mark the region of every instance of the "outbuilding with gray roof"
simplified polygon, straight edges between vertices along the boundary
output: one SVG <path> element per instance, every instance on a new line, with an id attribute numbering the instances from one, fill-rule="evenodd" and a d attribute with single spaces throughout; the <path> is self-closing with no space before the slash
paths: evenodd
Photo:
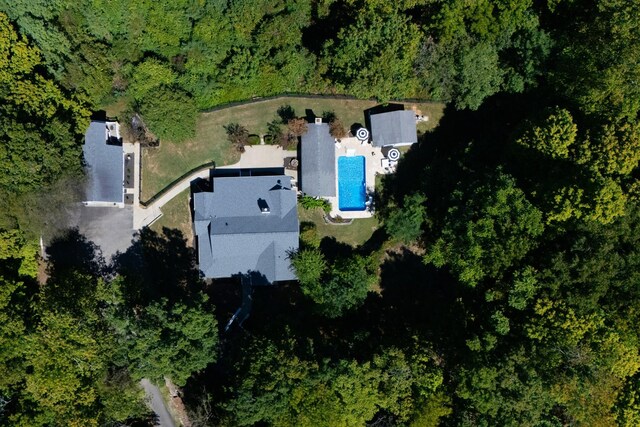
<path id="1" fill-rule="evenodd" d="M 372 145 L 377 147 L 410 145 L 417 142 L 417 133 L 415 112 L 411 110 L 399 110 L 395 111 L 382 112 L 374 114 L 370 114 L 369 118 L 371 129 L 371 133 Z"/>
<path id="2" fill-rule="evenodd" d="M 122 206 L 124 201 L 124 157 L 122 141 L 119 137 L 111 137 L 109 126 L 117 126 L 116 122 L 92 121 L 85 135 L 85 143 L 83 147 L 83 152 L 88 181 L 86 187 L 85 204 L 90 205 L 98 205 L 102 206 L 110 204 Z"/>
<path id="3" fill-rule="evenodd" d="M 315 197 L 336 197 L 335 144 L 335 140 L 330 134 L 328 123 L 309 123 L 308 130 L 302 137 L 301 142 L 300 177 L 299 182 L 301 191 L 307 195 Z"/>

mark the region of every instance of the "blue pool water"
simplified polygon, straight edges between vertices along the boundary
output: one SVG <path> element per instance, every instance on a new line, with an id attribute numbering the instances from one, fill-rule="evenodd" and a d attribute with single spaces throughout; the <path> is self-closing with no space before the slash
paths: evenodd
<path id="1" fill-rule="evenodd" d="M 365 156 L 342 156 L 338 158 L 338 195 L 339 209 L 343 211 L 361 211 L 366 209 L 366 191 Z"/>

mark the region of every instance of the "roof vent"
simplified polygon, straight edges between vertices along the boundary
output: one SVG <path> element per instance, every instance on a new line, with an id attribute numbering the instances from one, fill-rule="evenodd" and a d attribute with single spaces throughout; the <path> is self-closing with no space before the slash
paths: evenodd
<path id="1" fill-rule="evenodd" d="M 315 124 L 318 125 L 322 124 L 323 122 L 322 118 L 320 117 L 316 117 L 315 120 Z"/>
<path id="2" fill-rule="evenodd" d="M 270 209 L 268 204 L 267 201 L 261 198 L 259 198 L 258 201 L 258 206 L 261 212 L 261 213 L 266 214 L 270 213 Z"/>

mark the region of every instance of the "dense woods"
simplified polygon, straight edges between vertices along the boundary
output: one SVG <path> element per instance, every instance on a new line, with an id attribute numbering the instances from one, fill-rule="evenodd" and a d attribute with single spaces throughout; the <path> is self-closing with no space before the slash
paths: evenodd
<path id="1" fill-rule="evenodd" d="M 640 188 L 637 181 L 640 156 L 640 4 L 632 0 L 479 0 L 415 0 L 147 1 L 0 0 L 0 420 L 0 426 L 142 425 L 150 419 L 137 383 L 143 377 L 158 382 L 167 377 L 183 388 L 186 405 L 197 425 L 352 426 L 493 426 L 640 426 Z M 195 255 L 178 231 L 143 231 L 128 251 L 107 264 L 94 244 L 73 230 L 62 233 L 47 246 L 48 264 L 42 263 L 36 239 L 57 213 L 45 205 L 69 178 L 81 176 L 81 142 L 90 112 L 115 102 L 125 102 L 128 114 L 139 113 L 156 137 L 179 141 L 194 135 L 197 111 L 230 102 L 284 92 L 343 94 L 386 100 L 416 98 L 448 102 L 445 117 L 400 162 L 397 173 L 384 178 L 375 206 L 384 225 L 361 247 L 353 248 L 304 230 L 294 262 L 300 282 L 255 292 L 252 315 L 242 328 L 223 333 L 216 317 L 227 300 L 199 279 Z"/>

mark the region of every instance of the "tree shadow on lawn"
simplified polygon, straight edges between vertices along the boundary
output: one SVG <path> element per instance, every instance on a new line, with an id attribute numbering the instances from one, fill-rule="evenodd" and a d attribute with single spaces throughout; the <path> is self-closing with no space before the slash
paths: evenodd
<path id="1" fill-rule="evenodd" d="M 318 318 L 314 313 L 313 305 L 301 294 L 298 282 L 286 282 L 273 286 L 253 286 L 252 305 L 251 313 L 241 327 L 231 328 L 228 333 L 221 333 L 221 353 L 217 362 L 208 366 L 203 371 L 192 376 L 184 389 L 185 402 L 192 407 L 200 403 L 200 396 L 204 390 L 212 394 L 212 402 L 221 402 L 230 398 L 230 391 L 226 388 L 230 383 L 236 364 L 247 358 L 243 354 L 253 339 L 261 337 L 266 338 L 274 342 L 278 342 L 289 337 L 306 340 L 311 339 L 315 341 L 321 334 L 321 329 L 318 324 Z M 220 330 L 224 328 L 228 317 L 224 323 L 219 322 Z M 235 285 L 236 289 L 240 289 L 240 284 L 236 280 Z M 216 300 L 212 301 L 217 304 Z"/>
<path id="2" fill-rule="evenodd" d="M 289 282 L 274 286 L 254 287 L 252 314 L 242 327 L 224 336 L 223 349 L 220 359 L 192 378 L 185 390 L 186 400 L 195 404 L 203 389 L 212 394 L 214 402 L 220 402 L 230 398 L 228 385 L 236 363 L 249 342 L 256 338 L 265 338 L 277 343 L 291 338 L 298 343 L 292 357 L 296 356 L 306 360 L 341 359 L 352 359 L 367 361 L 387 347 L 411 348 L 417 337 L 433 342 L 438 352 L 451 351 L 464 344 L 463 316 L 457 303 L 460 290 L 449 275 L 423 264 L 422 258 L 407 250 L 390 255 L 381 267 L 382 295 L 370 293 L 364 304 L 336 319 L 327 318 L 318 314 L 313 303 L 303 295 L 297 282 Z"/>
<path id="3" fill-rule="evenodd" d="M 321 239 L 320 244 L 320 251 L 323 253 L 328 264 L 332 264 L 334 262 L 339 259 L 343 259 L 348 257 L 354 252 L 354 248 L 350 245 L 346 243 L 340 242 L 334 237 L 326 236 Z"/>
<path id="4" fill-rule="evenodd" d="M 260 287 L 254 289 L 254 304 L 251 316 L 243 326 L 253 335 L 264 336 L 277 341 L 283 338 L 283 331 L 289 330 L 289 335 L 298 339 L 313 341 L 314 358 L 353 358 L 368 361 L 381 347 L 396 346 L 408 349 L 416 336 L 425 338 L 444 348 L 452 348 L 464 342 L 461 307 L 456 300 L 464 291 L 449 274 L 424 264 L 421 257 L 405 249 L 399 253 L 391 253 L 381 267 L 381 294 L 370 293 L 363 305 L 358 308 L 348 311 L 338 318 L 332 319 L 320 315 L 311 301 L 303 295 L 298 284 L 293 282 L 275 287 Z"/>
<path id="5" fill-rule="evenodd" d="M 385 226 L 381 226 L 375 230 L 369 239 L 360 246 L 358 250 L 361 254 L 366 255 L 372 254 L 378 251 L 383 248 L 385 244 L 389 239 L 389 237 L 384 227 Z"/>
<path id="6" fill-rule="evenodd" d="M 99 279 L 106 275 L 106 269 L 105 262 L 99 247 L 83 235 L 76 229 L 68 229 L 53 239 L 47 248 L 47 264 L 48 278 L 46 284 L 41 290 L 42 303 L 54 310 L 65 310 L 80 318 L 84 318 L 88 312 L 93 312 L 96 308 Z"/>
<path id="7" fill-rule="evenodd" d="M 210 302 L 215 306 L 215 314 L 221 334 L 224 327 L 242 303 L 242 289 L 238 279 L 216 279 L 209 280 L 205 290 Z"/>
<path id="8" fill-rule="evenodd" d="M 314 325 L 322 330 L 322 338 L 313 344 L 316 352 L 323 357 L 338 358 L 353 358 L 359 360 L 369 360 L 383 348 L 394 346 L 401 348 L 411 348 L 418 337 L 433 342 L 441 352 L 464 343 L 463 316 L 457 299 L 464 291 L 447 272 L 443 272 L 424 264 L 421 257 L 404 248 L 401 253 L 389 253 L 381 268 L 380 278 L 381 294 L 370 292 L 363 305 L 336 319 L 319 318 Z"/>
<path id="9" fill-rule="evenodd" d="M 458 344 L 462 338 L 456 333 L 464 329 L 462 307 L 458 305 L 457 300 L 465 291 L 449 273 L 424 264 L 422 257 L 405 248 L 399 253 L 391 253 L 381 267 L 381 307 L 379 315 L 379 328 L 384 333 L 383 340 L 387 345 L 397 345 L 404 349 L 409 345 L 414 335 L 422 337 L 445 349 Z"/>

